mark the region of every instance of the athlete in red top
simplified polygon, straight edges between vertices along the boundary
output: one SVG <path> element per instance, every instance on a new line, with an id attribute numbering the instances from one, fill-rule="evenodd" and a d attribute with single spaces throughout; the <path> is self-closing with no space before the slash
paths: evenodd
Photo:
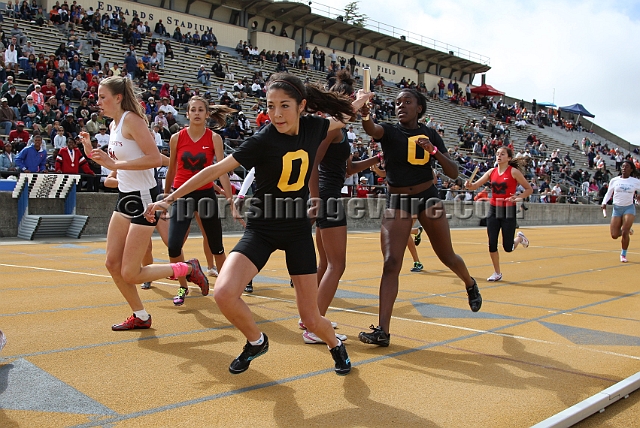
<path id="1" fill-rule="evenodd" d="M 502 230 L 503 246 L 504 252 L 510 252 L 516 249 L 521 242 L 525 248 L 529 246 L 529 241 L 521 231 L 514 240 L 516 225 L 516 211 L 515 206 L 516 202 L 524 199 L 532 194 L 532 189 L 521 170 L 527 162 L 527 158 L 513 158 L 513 152 L 507 147 L 500 147 L 496 153 L 497 166 L 488 170 L 483 176 L 474 183 L 465 182 L 466 189 L 475 190 L 489 181 L 491 187 L 490 210 L 487 219 L 487 230 L 489 242 L 489 251 L 494 268 L 494 272 L 487 280 L 491 282 L 502 280 L 502 274 L 500 269 L 498 249 L 498 235 Z M 518 184 L 522 185 L 524 192 L 516 195 L 516 189 Z"/>
<path id="2" fill-rule="evenodd" d="M 165 194 L 169 194 L 205 168 L 213 164 L 214 157 L 220 162 L 224 157 L 223 143 L 221 137 L 206 127 L 207 120 L 210 116 L 220 124 L 225 124 L 225 115 L 233 110 L 223 106 L 217 106 L 211 112 L 207 100 L 194 95 L 189 101 L 187 107 L 187 115 L 190 125 L 172 136 L 170 142 L 170 164 L 166 175 Z M 222 241 L 221 221 L 218 215 L 218 205 L 213 182 L 209 182 L 175 201 L 169 225 L 169 240 L 168 251 L 171 262 L 183 261 L 182 248 L 187 236 L 193 216 L 199 214 L 201 228 L 210 250 L 214 256 L 219 271 L 226 258 Z M 182 305 L 186 296 L 189 292 L 186 281 L 179 277 L 180 287 L 173 301 L 176 306 Z M 224 174 L 220 179 L 226 197 L 231 198 L 231 188 L 228 176 Z M 205 296 L 209 291 L 202 290 Z"/>

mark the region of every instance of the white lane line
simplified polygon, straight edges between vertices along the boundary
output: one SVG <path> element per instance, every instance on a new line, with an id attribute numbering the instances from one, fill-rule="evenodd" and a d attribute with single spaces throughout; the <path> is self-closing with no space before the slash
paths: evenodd
<path id="1" fill-rule="evenodd" d="M 471 333 L 485 334 L 503 337 L 515 338 L 526 341 L 550 345 L 564 346 L 564 347 L 596 353 L 632 359 L 640 361 L 640 357 L 631 355 L 608 351 L 595 349 L 574 345 L 549 341 L 521 336 L 459 326 L 422 320 L 393 316 L 392 319 L 402 321 L 452 329 L 470 332 Z M 97 274 L 50 268 L 46 268 L 31 266 L 25 266 L 1 263 L 0 266 L 46 271 L 106 278 L 111 278 L 109 275 Z M 331 310 L 362 315 L 377 317 L 377 313 L 337 307 L 330 307 Z M 295 300 L 291 299 L 276 298 L 267 296 L 261 296 L 245 293 L 244 296 L 260 299 L 284 302 L 290 304 L 296 304 Z M 169 283 L 159 282 L 157 283 L 168 285 L 174 285 Z M 189 288 L 196 288 L 193 285 Z"/>

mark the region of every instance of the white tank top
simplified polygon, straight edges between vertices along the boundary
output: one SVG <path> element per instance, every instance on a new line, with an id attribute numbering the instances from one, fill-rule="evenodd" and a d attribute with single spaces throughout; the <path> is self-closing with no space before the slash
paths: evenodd
<path id="1" fill-rule="evenodd" d="M 144 153 L 140 148 L 136 141 L 124 138 L 121 131 L 122 125 L 126 116 L 129 112 L 125 111 L 117 125 L 114 120 L 111 125 L 111 130 L 108 148 L 108 152 L 110 157 L 115 160 L 126 161 L 131 161 L 143 157 Z M 122 192 L 126 193 L 144 190 L 148 190 L 157 186 L 154 176 L 154 170 L 153 168 L 142 170 L 118 170 L 118 189 Z"/>

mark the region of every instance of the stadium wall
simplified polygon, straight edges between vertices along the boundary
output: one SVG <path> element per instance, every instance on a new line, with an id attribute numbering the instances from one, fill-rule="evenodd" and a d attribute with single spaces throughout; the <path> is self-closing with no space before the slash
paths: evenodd
<path id="1" fill-rule="evenodd" d="M 371 77 L 374 78 L 379 74 L 387 81 L 396 83 L 400 82 L 403 77 L 414 81 L 418 81 L 418 72 L 414 69 L 388 63 L 359 55 L 355 55 L 358 71 L 361 77 L 363 74 L 362 68 L 368 66 L 371 70 Z M 312 52 L 315 46 L 320 50 L 324 50 L 326 57 L 326 66 L 330 66 L 330 60 L 328 55 L 332 52 L 333 48 L 313 43 L 307 43 L 307 45 Z M 347 66 L 349 60 L 354 54 L 336 49 L 336 54 L 347 59 Z M 295 49 L 297 53 L 298 44 Z"/>
<path id="2" fill-rule="evenodd" d="M 609 218 L 603 218 L 601 208 L 597 205 L 545 204 L 527 204 L 529 209 L 525 214 L 521 214 L 518 222 L 521 227 L 534 226 L 590 224 L 609 224 Z M 77 204 L 76 215 L 89 215 L 89 220 L 83 235 L 106 235 L 108 224 L 116 204 L 117 193 L 91 193 L 79 192 L 77 196 Z M 347 210 L 349 217 L 348 230 L 379 230 L 381 219 L 374 214 L 384 211 L 385 200 L 377 198 L 365 199 L 353 198 L 347 202 Z M 446 201 L 446 212 L 450 215 L 449 222 L 451 227 L 477 227 L 486 209 L 485 204 L 457 205 Z M 16 237 L 18 228 L 17 220 L 18 200 L 13 198 L 11 192 L 2 191 L 0 195 L 0 203 L 3 220 L 0 224 L 0 238 Z M 29 199 L 29 214 L 62 214 L 64 210 L 64 201 L 60 199 Z M 223 227 L 224 232 L 242 232 L 242 227 L 232 219 L 227 206 Z"/>
<path id="3" fill-rule="evenodd" d="M 133 17 L 135 12 L 142 21 L 147 21 L 152 30 L 161 18 L 168 32 L 172 34 L 176 27 L 180 27 L 182 33 L 186 34 L 189 30 L 193 33 L 197 30 L 201 34 L 211 28 L 221 46 L 235 47 L 239 40 L 247 40 L 248 32 L 246 28 L 229 24 L 220 21 L 228 21 L 230 16 L 230 10 L 225 8 L 217 8 L 212 19 L 208 19 L 209 7 L 203 2 L 195 2 L 190 6 L 188 15 L 183 13 L 135 2 L 114 0 L 101 1 L 95 0 L 86 0 L 82 2 L 85 9 L 93 7 L 94 11 L 100 10 L 101 14 L 105 11 L 109 13 L 115 10 L 122 10 L 129 23 Z M 186 10 L 187 0 L 174 0 L 174 7 L 178 10 Z M 54 1 L 50 0 L 47 3 L 47 10 L 49 10 Z"/>

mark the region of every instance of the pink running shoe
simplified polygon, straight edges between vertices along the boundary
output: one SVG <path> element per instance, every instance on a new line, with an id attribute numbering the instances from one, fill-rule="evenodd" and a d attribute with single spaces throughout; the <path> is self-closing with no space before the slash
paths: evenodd
<path id="1" fill-rule="evenodd" d="M 202 269 L 198 260 L 194 258 L 185 262 L 192 266 L 192 272 L 186 276 L 187 281 L 191 282 L 199 286 L 201 290 L 203 296 L 207 296 L 209 293 L 209 283 L 207 278 Z"/>
<path id="2" fill-rule="evenodd" d="M 620 261 L 623 263 L 627 263 L 628 261 L 626 257 L 627 256 L 620 255 Z"/>

